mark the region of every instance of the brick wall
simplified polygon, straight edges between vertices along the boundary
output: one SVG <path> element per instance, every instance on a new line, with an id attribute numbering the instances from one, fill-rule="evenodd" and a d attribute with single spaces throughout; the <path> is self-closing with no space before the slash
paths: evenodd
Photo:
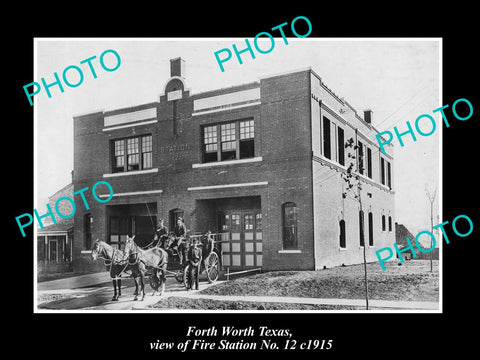
<path id="1" fill-rule="evenodd" d="M 351 148 L 345 148 L 343 144 L 337 144 L 336 130 L 340 127 L 344 132 L 344 141 L 353 138 L 355 144 L 360 141 L 372 150 L 372 178 L 367 178 L 366 166 L 361 182 L 362 189 L 361 196 L 364 215 L 364 238 L 368 262 L 377 261 L 375 251 L 383 247 L 390 246 L 395 242 L 394 215 L 394 192 L 381 184 L 380 173 L 380 159 L 385 158 L 393 164 L 391 147 L 387 156 L 380 153 L 374 137 L 376 131 L 359 116 L 355 110 L 326 87 L 318 76 L 312 74 L 311 79 L 312 92 L 311 107 L 313 162 L 313 191 L 315 230 L 315 250 L 316 268 L 363 263 L 363 249 L 360 245 L 359 215 L 360 205 L 355 197 L 357 193 L 356 186 L 351 191 L 346 191 L 346 182 L 340 177 L 352 162 L 354 171 L 358 169 L 358 154 Z M 326 118 L 331 122 L 331 160 L 324 157 L 323 125 Z M 342 218 L 345 222 L 346 230 L 346 249 L 340 248 L 340 227 L 339 223 Z M 369 246 L 369 236 L 368 215 L 371 211 L 373 218 L 373 246 Z M 343 167 L 339 162 L 339 145 L 344 148 L 345 161 Z M 382 231 L 382 215 L 386 215 L 386 231 Z M 388 216 L 392 217 L 392 231 L 388 230 Z M 348 157 L 348 153 L 354 155 L 355 159 Z M 346 199 L 341 195 L 347 192 Z"/>
<path id="2" fill-rule="evenodd" d="M 363 262 L 363 250 L 360 246 L 359 214 L 360 206 L 358 201 L 354 197 L 354 193 L 349 192 L 347 198 L 342 198 L 342 193 L 345 189 L 345 182 L 340 176 L 341 171 L 337 171 L 322 163 L 314 163 L 315 228 L 315 233 L 317 249 L 316 254 L 316 268 L 337 266 L 342 264 L 349 265 Z M 387 190 L 362 181 L 362 206 L 364 213 L 364 237 L 366 246 L 367 262 L 378 261 L 374 251 L 387 246 L 392 247 L 395 241 L 394 208 L 393 195 Z M 342 218 L 346 223 L 346 249 L 341 249 L 339 240 L 340 232 L 339 222 Z M 370 211 L 373 215 L 373 247 L 369 246 L 369 237 L 368 215 Z M 386 215 L 386 231 L 382 231 L 382 215 Z M 392 231 L 388 231 L 388 216 L 392 216 Z"/>
<path id="3" fill-rule="evenodd" d="M 264 234 L 267 244 L 264 244 L 264 268 L 273 270 L 290 269 L 314 269 L 313 242 L 313 222 L 311 168 L 311 150 L 309 70 L 261 80 L 261 93 L 262 105 L 261 112 L 263 149 L 262 154 L 267 164 L 261 173 L 269 179 L 267 207 L 268 217 L 265 221 Z M 287 202 L 294 202 L 298 208 L 298 253 L 283 252 L 283 230 L 282 205 Z"/>

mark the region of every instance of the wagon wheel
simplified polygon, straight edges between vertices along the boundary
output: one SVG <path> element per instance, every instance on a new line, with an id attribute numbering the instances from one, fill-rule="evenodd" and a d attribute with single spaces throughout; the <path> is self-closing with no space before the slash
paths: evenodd
<path id="1" fill-rule="evenodd" d="M 150 286 L 156 291 L 157 291 L 160 285 L 160 281 L 158 277 L 154 274 L 153 273 L 150 277 Z"/>
<path id="2" fill-rule="evenodd" d="M 217 253 L 215 252 L 211 252 L 211 254 L 205 259 L 204 263 L 205 269 L 209 282 L 214 282 L 218 279 L 219 271 L 219 258 Z"/>
<path id="3" fill-rule="evenodd" d="M 190 270 L 190 265 L 186 265 L 183 271 L 183 282 L 186 289 L 188 289 L 190 284 L 191 284 L 191 274 L 189 270 Z"/>
<path id="4" fill-rule="evenodd" d="M 175 280 L 180 283 L 182 283 L 184 280 L 184 274 L 183 270 L 177 270 L 174 275 Z"/>

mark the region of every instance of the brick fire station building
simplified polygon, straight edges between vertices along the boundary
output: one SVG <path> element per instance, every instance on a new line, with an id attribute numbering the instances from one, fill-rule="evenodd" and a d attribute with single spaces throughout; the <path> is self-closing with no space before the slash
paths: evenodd
<path id="1" fill-rule="evenodd" d="M 113 199 L 103 204 L 94 200 L 90 191 L 84 192 L 90 208 L 77 207 L 75 218 L 73 266 L 75 271 L 104 269 L 102 261 L 93 262 L 90 255 L 93 242 L 98 237 L 120 248 L 128 235 L 135 234 L 139 245 L 145 245 L 151 241 L 157 219 L 163 218 L 170 230 L 179 216 L 183 217 L 190 233 L 209 231 L 221 233 L 222 265 L 234 269 L 261 267 L 265 270 L 296 269 L 319 269 L 345 264 L 362 263 L 365 245 L 368 261 L 376 261 L 375 250 L 395 243 L 392 146 L 382 155 L 375 140 L 376 129 L 372 125 L 372 112 L 368 110 L 361 114 L 327 88 L 320 77 L 310 68 L 262 78 L 257 82 L 195 94 L 189 92 L 184 74 L 184 60 L 177 58 L 170 61 L 170 73 L 158 101 L 127 108 L 92 113 L 74 117 L 74 191 L 93 186 L 99 180 L 109 181 L 114 191 Z M 353 191 L 343 196 L 347 184 L 341 177 L 352 161 L 362 185 L 362 211 Z M 352 138 L 358 149 L 345 148 L 345 143 Z M 364 223 L 364 238 L 360 238 L 360 220 Z M 359 166 L 359 154 L 364 160 Z"/>

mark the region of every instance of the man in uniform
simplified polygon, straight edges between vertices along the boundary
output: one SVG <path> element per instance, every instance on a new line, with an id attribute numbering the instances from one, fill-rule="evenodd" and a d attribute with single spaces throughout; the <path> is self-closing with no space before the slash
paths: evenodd
<path id="1" fill-rule="evenodd" d="M 165 248 L 165 244 L 164 243 L 166 239 L 168 236 L 168 230 L 164 224 L 164 219 L 162 218 L 158 220 L 158 225 L 154 235 L 154 240 L 157 244 L 154 246 Z"/>
<path id="2" fill-rule="evenodd" d="M 211 234 L 211 230 L 208 230 L 202 237 L 202 258 L 204 258 L 205 259 L 210 253 L 212 249 L 213 241 L 212 235 Z"/>
<path id="3" fill-rule="evenodd" d="M 202 256 L 202 250 L 198 247 L 198 243 L 199 239 L 198 238 L 194 238 L 193 242 L 188 251 L 188 261 L 190 277 L 190 281 L 187 285 L 187 290 L 193 289 L 193 285 L 195 284 L 195 290 L 199 290 L 199 283 L 198 278 Z"/>
<path id="4" fill-rule="evenodd" d="M 172 244 L 171 248 L 177 248 L 178 253 L 180 261 L 180 264 L 183 264 L 184 260 L 185 245 L 184 243 L 185 237 L 186 239 L 187 230 L 182 218 L 180 216 L 177 220 L 177 224 L 175 226 L 174 231 L 174 235 L 176 238 L 175 242 Z"/>

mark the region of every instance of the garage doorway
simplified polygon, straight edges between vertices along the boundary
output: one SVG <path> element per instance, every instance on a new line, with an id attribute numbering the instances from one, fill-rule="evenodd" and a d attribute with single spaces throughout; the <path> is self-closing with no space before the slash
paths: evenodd
<path id="1" fill-rule="evenodd" d="M 231 210 L 218 212 L 218 225 L 219 231 L 222 235 L 222 241 L 221 245 L 222 251 L 222 265 L 234 269 L 245 269 L 257 267 L 261 267 L 263 259 L 262 214 L 260 210 L 250 209 L 252 210 Z"/>

